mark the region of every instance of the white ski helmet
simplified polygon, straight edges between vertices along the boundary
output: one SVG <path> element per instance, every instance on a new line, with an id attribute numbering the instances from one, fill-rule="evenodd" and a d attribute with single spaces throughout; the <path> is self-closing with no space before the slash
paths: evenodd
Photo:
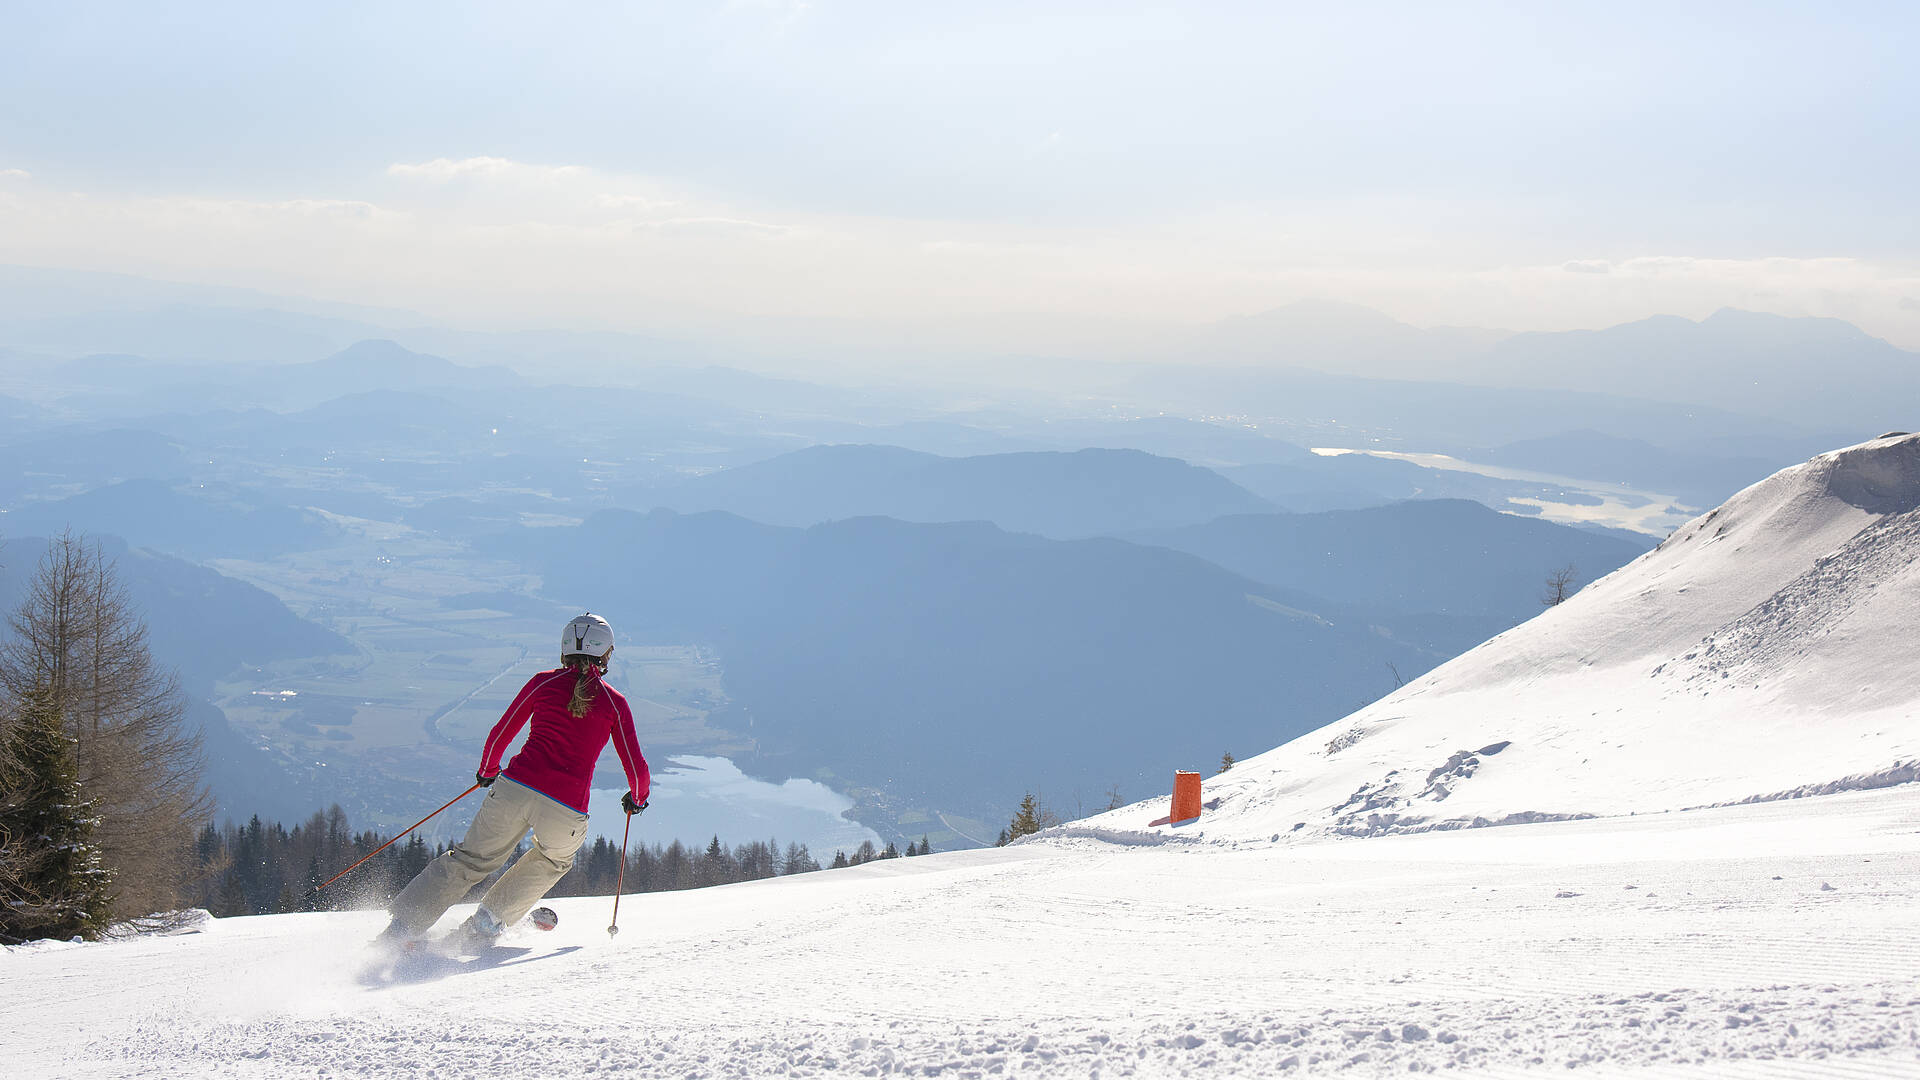
<path id="1" fill-rule="evenodd" d="M 563 630 L 561 654 L 563 660 L 578 655 L 588 656 L 604 664 L 614 648 L 614 634 L 607 621 L 591 613 L 585 613 L 571 620 Z"/>

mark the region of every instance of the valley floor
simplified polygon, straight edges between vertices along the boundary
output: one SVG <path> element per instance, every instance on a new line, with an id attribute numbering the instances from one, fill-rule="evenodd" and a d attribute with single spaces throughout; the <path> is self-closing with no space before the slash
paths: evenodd
<path id="1" fill-rule="evenodd" d="M 1064 1077 L 1462 1074 L 1717 1077 L 1920 1076 L 1920 784 L 1881 791 L 1657 816 L 1510 827 L 1247 851 L 1194 842 L 1123 848 L 1088 839 L 1055 839 L 688 893 L 629 896 L 620 905 L 621 935 L 608 941 L 609 899 L 558 900 L 559 930 L 513 938 L 487 958 L 379 964 L 364 944 L 385 920 L 374 912 L 218 920 L 206 934 L 93 945 L 46 944 L 0 951 L 0 1025 L 10 1077 L 559 1077 L 603 1074 L 690 1077 L 897 1075 Z"/>

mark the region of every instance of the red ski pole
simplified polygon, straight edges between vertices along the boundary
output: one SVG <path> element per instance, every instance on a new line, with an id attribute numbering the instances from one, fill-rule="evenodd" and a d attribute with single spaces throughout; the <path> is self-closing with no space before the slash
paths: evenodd
<path id="1" fill-rule="evenodd" d="M 469 794 L 481 787 L 482 783 L 476 782 L 474 785 L 374 850 L 344 870 L 314 888 L 304 895 L 308 899 L 313 898 L 323 889 L 384 850 Z"/>
<path id="2" fill-rule="evenodd" d="M 628 838 L 630 834 L 632 815 L 626 817 L 626 823 L 623 833 L 620 862 L 617 880 L 612 919 L 607 930 L 611 939 L 618 934 L 617 917 L 620 896 L 623 889 L 625 864 Z"/>

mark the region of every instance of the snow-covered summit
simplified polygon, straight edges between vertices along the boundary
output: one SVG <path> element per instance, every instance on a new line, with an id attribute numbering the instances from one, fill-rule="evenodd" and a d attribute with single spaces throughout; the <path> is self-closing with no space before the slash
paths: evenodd
<path id="1" fill-rule="evenodd" d="M 1103 832 L 1170 832 L 1232 843 L 1330 835 L 1365 835 L 1560 818 L 1652 812 L 1920 780 L 1920 441 L 1920 436 L 1895 433 L 1782 470 L 1672 533 L 1659 547 L 1545 612 L 1333 725 L 1236 765 L 1229 774 L 1207 781 L 1208 814 L 1179 828 L 1145 826 L 1152 804 L 1111 812 L 1083 824 Z"/>

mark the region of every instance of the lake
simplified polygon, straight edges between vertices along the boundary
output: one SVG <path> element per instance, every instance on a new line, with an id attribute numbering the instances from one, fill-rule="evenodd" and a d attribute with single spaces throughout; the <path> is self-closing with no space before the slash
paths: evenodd
<path id="1" fill-rule="evenodd" d="M 729 847 L 753 840 L 778 839 L 783 849 L 790 842 L 804 843 L 821 866 L 830 862 L 836 849 L 852 853 L 865 839 L 883 846 L 880 835 L 842 815 L 853 802 L 822 784 L 806 779 L 789 779 L 777 784 L 748 777 L 724 757 L 674 756 L 653 773 L 649 808 L 634 822 L 632 843 L 666 844 L 677 838 L 690 847 L 704 848 L 716 834 Z M 594 789 L 590 804 L 590 833 L 619 842 L 625 819 L 618 803 L 625 790 Z"/>

